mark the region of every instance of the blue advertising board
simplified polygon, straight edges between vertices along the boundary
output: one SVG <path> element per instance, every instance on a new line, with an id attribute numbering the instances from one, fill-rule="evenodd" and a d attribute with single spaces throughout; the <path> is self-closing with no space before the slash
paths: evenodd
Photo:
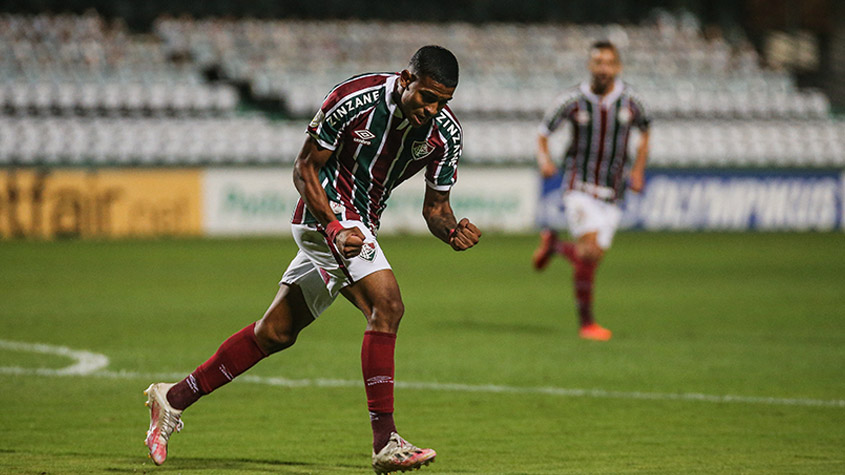
<path id="1" fill-rule="evenodd" d="M 644 193 L 628 193 L 622 205 L 624 211 L 621 227 L 650 230 L 778 231 L 825 231 L 843 229 L 845 220 L 843 201 L 845 197 L 845 172 L 838 170 L 652 170 L 647 173 Z M 539 227 L 566 228 L 561 199 L 561 177 L 558 175 L 542 182 L 537 220 Z"/>

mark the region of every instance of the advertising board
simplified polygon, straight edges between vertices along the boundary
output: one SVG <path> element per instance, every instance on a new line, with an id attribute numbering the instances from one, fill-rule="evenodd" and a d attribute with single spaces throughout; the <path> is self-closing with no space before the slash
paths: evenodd
<path id="1" fill-rule="evenodd" d="M 200 209 L 200 186 L 198 170 L 175 170 L 71 169 L 0 169 L 0 238 L 94 238 L 180 236 L 198 235 L 202 232 Z"/>

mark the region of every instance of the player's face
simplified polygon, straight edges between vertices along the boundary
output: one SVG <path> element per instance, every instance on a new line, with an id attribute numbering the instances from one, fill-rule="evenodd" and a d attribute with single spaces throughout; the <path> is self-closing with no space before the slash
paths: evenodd
<path id="1" fill-rule="evenodd" d="M 442 110 L 452 98 L 455 88 L 447 87 L 425 75 L 415 75 L 404 69 L 400 75 L 399 84 L 401 88 L 399 104 L 400 108 L 412 127 L 419 127 L 426 124 Z"/>
<path id="2" fill-rule="evenodd" d="M 621 70 L 621 64 L 614 50 L 606 48 L 596 48 L 591 50 L 590 59 L 588 65 L 592 78 L 592 87 L 594 91 L 599 94 L 603 94 L 607 92 L 612 85 L 615 79 Z"/>

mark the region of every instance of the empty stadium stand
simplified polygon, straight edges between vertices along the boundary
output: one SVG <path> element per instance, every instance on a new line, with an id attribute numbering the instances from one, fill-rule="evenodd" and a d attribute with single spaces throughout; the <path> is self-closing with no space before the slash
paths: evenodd
<path id="1" fill-rule="evenodd" d="M 695 22 L 658 22 L 640 25 L 574 25 L 393 23 L 366 21 L 320 21 L 159 18 L 150 34 L 131 33 L 123 24 L 90 13 L 83 15 L 1 15 L 0 29 L 0 166 L 32 165 L 163 166 L 262 164 L 291 163 L 302 142 L 305 125 L 333 84 L 360 72 L 397 70 L 421 44 L 440 43 L 452 49 L 461 60 L 462 76 L 453 106 L 464 124 L 466 162 L 481 164 L 532 164 L 534 157 L 537 124 L 547 104 L 564 89 L 586 78 L 586 50 L 593 40 L 609 38 L 621 47 L 625 68 L 622 77 L 636 88 L 655 118 L 651 144 L 651 164 L 669 167 L 845 167 L 845 122 L 832 117 L 828 98 L 820 91 L 799 89 L 788 73 L 762 68 L 756 52 L 746 43 L 705 36 Z M 273 114 L 254 106 L 261 102 L 279 105 Z"/>

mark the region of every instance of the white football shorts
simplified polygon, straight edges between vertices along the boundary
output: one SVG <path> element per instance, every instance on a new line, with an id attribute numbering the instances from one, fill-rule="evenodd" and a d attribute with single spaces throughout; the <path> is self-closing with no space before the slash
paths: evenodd
<path id="1" fill-rule="evenodd" d="M 621 219 L 622 213 L 621 209 L 615 204 L 598 199 L 587 193 L 575 190 L 565 192 L 563 198 L 565 214 L 570 234 L 576 239 L 590 232 L 597 232 L 597 244 L 606 251 L 610 246 Z"/>
<path id="2" fill-rule="evenodd" d="M 333 303 L 341 289 L 377 271 L 391 268 L 374 235 L 362 222 L 355 220 L 345 220 L 340 222 L 344 228 L 358 227 L 366 237 L 360 254 L 350 259 L 343 258 L 339 252 L 334 248 L 334 244 L 329 245 L 327 237 L 314 226 L 292 224 L 292 236 L 300 249 L 283 275 L 280 284 L 296 284 L 301 288 L 308 306 L 314 317 L 318 316 Z"/>

